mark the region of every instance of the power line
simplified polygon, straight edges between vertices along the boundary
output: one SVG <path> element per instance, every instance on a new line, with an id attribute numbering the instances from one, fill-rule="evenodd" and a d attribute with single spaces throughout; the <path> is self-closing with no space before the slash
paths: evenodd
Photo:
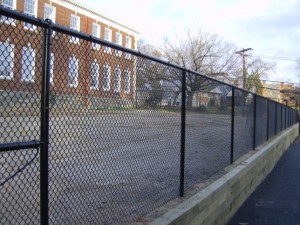
<path id="1" fill-rule="evenodd" d="M 295 58 L 282 57 L 274 56 L 256 55 L 252 55 L 254 56 L 262 58 L 272 59 L 274 60 L 278 60 L 289 61 L 300 62 L 300 60 L 298 57 L 297 59 Z"/>

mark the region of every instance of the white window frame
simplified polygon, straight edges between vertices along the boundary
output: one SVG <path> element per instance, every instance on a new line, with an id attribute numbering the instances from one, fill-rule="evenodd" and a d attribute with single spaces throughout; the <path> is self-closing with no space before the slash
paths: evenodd
<path id="1" fill-rule="evenodd" d="M 114 80 L 114 92 L 115 92 L 119 93 L 121 90 L 121 70 L 118 66 L 116 69 L 115 67 Z"/>
<path id="2" fill-rule="evenodd" d="M 104 40 L 111 42 L 112 38 L 112 30 L 106 27 L 104 33 Z M 106 46 L 104 46 L 104 52 L 109 53 L 111 53 L 111 48 Z"/>
<path id="3" fill-rule="evenodd" d="M 16 0 L 2 0 L 0 1 L 2 6 L 9 9 L 15 10 L 16 8 Z M 0 22 L 10 25 L 16 26 L 15 19 L 5 16 L 0 16 Z M 13 4 L 9 4 L 5 1 L 8 1 Z"/>
<path id="4" fill-rule="evenodd" d="M 35 58 L 36 56 L 35 51 L 29 44 L 27 47 L 23 47 L 22 50 L 22 60 L 21 77 L 21 81 L 30 82 L 34 82 L 35 76 Z"/>
<path id="5" fill-rule="evenodd" d="M 37 12 L 38 0 L 24 0 L 24 13 L 31 16 L 36 17 L 37 17 Z M 35 31 L 37 27 L 34 25 L 30 23 L 24 22 L 24 29 L 31 30 L 31 31 Z M 28 9 L 30 9 L 33 8 L 33 11 L 29 11 Z M 33 7 L 32 5 L 27 5 L 31 3 L 32 3 L 33 3 Z"/>
<path id="6" fill-rule="evenodd" d="M 103 90 L 105 91 L 109 91 L 110 89 L 110 81 L 111 71 L 111 67 L 108 65 L 104 65 L 103 76 Z"/>
<path id="7" fill-rule="evenodd" d="M 126 36 L 125 41 L 125 47 L 131 49 L 132 42 L 132 38 L 128 36 Z M 126 53 L 125 56 L 126 59 L 130 59 L 131 55 L 130 53 Z"/>
<path id="8" fill-rule="evenodd" d="M 118 45 L 122 46 L 122 33 L 118 32 L 116 32 L 115 39 L 115 43 Z M 122 51 L 118 50 L 115 50 L 115 52 L 116 56 L 120 57 L 122 55 Z"/>
<path id="9" fill-rule="evenodd" d="M 71 14 L 70 19 L 70 28 L 77 31 L 80 31 L 80 17 L 73 14 Z M 70 38 L 70 42 L 73 43 L 74 43 L 78 44 L 79 42 L 79 38 L 77 37 L 71 36 Z"/>
<path id="10" fill-rule="evenodd" d="M 78 85 L 79 67 L 79 62 L 77 58 L 74 55 L 69 57 L 68 70 L 68 87 L 72 87 L 76 88 Z"/>
<path id="11" fill-rule="evenodd" d="M 9 80 L 13 79 L 14 61 L 14 45 L 9 43 L 1 42 L 0 43 L 0 79 L 4 79 Z M 2 51 L 2 47 L 3 45 L 4 49 Z M 8 60 L 9 59 L 11 60 Z"/>
<path id="12" fill-rule="evenodd" d="M 129 70 L 125 70 L 124 73 L 124 91 L 126 94 L 130 93 L 131 83 L 130 85 L 131 77 L 131 72 Z"/>
<path id="13" fill-rule="evenodd" d="M 54 83 L 53 82 L 54 76 L 54 58 L 55 60 L 54 54 L 52 51 L 50 54 L 50 84 Z"/>
<path id="14" fill-rule="evenodd" d="M 56 7 L 50 5 L 46 3 L 45 2 L 44 9 L 44 19 L 50 19 L 54 24 L 56 21 Z M 53 32 L 52 35 L 53 36 L 55 35 L 55 31 L 51 31 Z"/>
<path id="15" fill-rule="evenodd" d="M 95 59 L 91 65 L 90 72 L 91 77 L 90 88 L 92 90 L 97 90 L 99 87 L 99 73 L 100 67 L 96 60 Z"/>
<path id="16" fill-rule="evenodd" d="M 100 28 L 101 28 L 99 24 L 95 23 L 93 23 L 92 26 L 92 36 L 97 37 L 95 38 L 100 38 Z M 92 48 L 96 50 L 99 50 L 100 48 L 100 44 L 96 43 L 92 43 Z"/>

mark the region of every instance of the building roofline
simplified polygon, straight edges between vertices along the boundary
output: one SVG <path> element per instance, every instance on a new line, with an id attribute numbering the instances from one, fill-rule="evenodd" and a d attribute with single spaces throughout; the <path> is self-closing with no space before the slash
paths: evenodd
<path id="1" fill-rule="evenodd" d="M 134 33 L 139 34 L 139 32 L 133 28 L 127 25 L 121 23 L 113 19 L 112 18 L 105 15 L 104 14 L 94 10 L 90 8 L 89 8 L 76 0 L 56 0 L 59 2 L 65 2 L 75 6 L 82 9 L 83 10 L 95 15 L 111 22 L 129 30 Z"/>

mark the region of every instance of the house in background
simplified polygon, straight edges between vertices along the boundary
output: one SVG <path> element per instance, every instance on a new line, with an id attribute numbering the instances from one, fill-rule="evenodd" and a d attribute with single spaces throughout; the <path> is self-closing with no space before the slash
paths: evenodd
<path id="1" fill-rule="evenodd" d="M 264 81 L 262 90 L 263 91 L 262 95 L 265 97 L 277 102 L 287 105 L 293 106 L 296 104 L 295 99 L 293 97 L 295 90 L 295 89 L 294 85 L 290 84 L 287 84 L 283 82 L 277 83 L 268 83 Z"/>
<path id="2" fill-rule="evenodd" d="M 52 36 L 51 63 L 51 95 L 53 100 L 63 103 L 88 106 L 92 105 L 97 106 L 105 105 L 112 101 L 116 104 L 130 104 L 134 97 L 135 87 L 135 60 L 132 55 L 97 44 L 79 39 L 62 33 L 54 32 Z M 13 19 L 1 15 L 0 20 L 0 99 L 2 106 L 6 106 L 5 99 L 13 97 L 20 99 L 39 98 L 41 86 L 43 39 L 43 31 L 40 27 Z M 137 50 L 137 31 L 73 0 L 0 0 L 2 6 L 36 17 L 44 19 L 49 18 L 55 23 L 90 35 L 134 50 Z"/>
<path id="3" fill-rule="evenodd" d="M 193 99 L 193 107 L 198 107 L 203 106 L 207 107 L 208 106 L 220 107 L 221 101 L 221 96 L 222 94 L 221 89 L 220 91 L 218 87 L 215 88 L 209 91 L 198 91 L 194 94 Z"/>

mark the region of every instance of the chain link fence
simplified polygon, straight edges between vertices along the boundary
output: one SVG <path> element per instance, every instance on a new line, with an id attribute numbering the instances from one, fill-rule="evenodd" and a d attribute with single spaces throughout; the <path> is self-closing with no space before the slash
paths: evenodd
<path id="1" fill-rule="evenodd" d="M 54 24 L 49 21 L 40 20 L 0 7 L 0 119 L 1 123 L 0 152 L 1 171 L 0 184 L 0 224 L 127 224 L 141 220 L 142 216 L 183 194 L 187 190 L 224 168 L 238 158 L 297 122 L 297 111 L 238 88 L 159 60 Z"/>

